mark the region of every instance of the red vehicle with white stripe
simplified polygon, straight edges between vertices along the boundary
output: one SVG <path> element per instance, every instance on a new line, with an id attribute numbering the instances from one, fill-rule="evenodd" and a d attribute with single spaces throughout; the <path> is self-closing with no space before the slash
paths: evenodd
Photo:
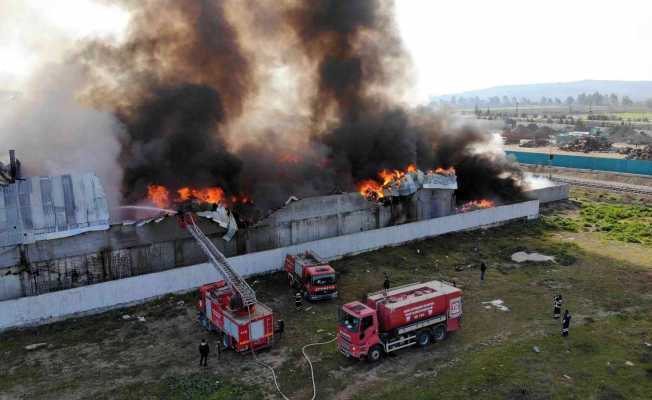
<path id="1" fill-rule="evenodd" d="M 215 330 L 223 332 L 223 343 L 226 348 L 231 348 L 238 352 L 245 351 L 251 348 L 256 350 L 271 346 L 273 342 L 274 327 L 272 310 L 264 304 L 258 302 L 246 308 L 234 303 L 234 293 L 222 280 L 215 283 L 200 287 L 200 298 L 199 302 L 200 320 L 203 326 L 210 330 Z"/>
<path id="2" fill-rule="evenodd" d="M 323 260 L 314 252 L 309 251 L 298 255 L 287 255 L 285 262 L 285 269 L 288 275 L 288 281 L 290 288 L 304 292 L 306 298 L 312 301 L 337 298 L 338 293 L 337 288 L 337 275 L 335 270 L 327 262 Z"/>
<path id="3" fill-rule="evenodd" d="M 462 315 L 462 291 L 450 283 L 439 281 L 431 281 L 424 283 L 415 283 L 373 293 L 368 295 L 365 303 L 357 301 L 345 304 L 341 307 L 337 341 L 339 350 L 346 356 L 360 359 L 364 358 L 372 362 L 378 361 L 384 354 L 415 345 L 425 347 L 433 341 L 443 341 L 449 333 L 459 329 Z"/>

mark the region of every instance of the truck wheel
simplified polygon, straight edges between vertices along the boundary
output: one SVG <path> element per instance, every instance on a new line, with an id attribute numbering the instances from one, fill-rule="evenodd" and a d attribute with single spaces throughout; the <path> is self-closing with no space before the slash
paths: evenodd
<path id="1" fill-rule="evenodd" d="M 378 345 L 374 345 L 369 351 L 367 355 L 367 360 L 368 362 L 373 363 L 379 361 L 382 356 L 382 350 L 380 346 Z"/>
<path id="2" fill-rule="evenodd" d="M 437 342 L 443 341 L 446 337 L 447 334 L 446 327 L 442 324 L 435 326 L 433 330 L 433 339 Z"/>
<path id="3" fill-rule="evenodd" d="M 429 345 L 430 343 L 430 333 L 426 331 L 422 331 L 418 333 L 417 338 L 417 344 L 421 347 L 425 347 Z"/>

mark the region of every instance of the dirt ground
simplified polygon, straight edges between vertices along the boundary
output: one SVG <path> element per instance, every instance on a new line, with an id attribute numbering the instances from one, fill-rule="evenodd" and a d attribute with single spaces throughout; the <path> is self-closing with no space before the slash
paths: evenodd
<path id="1" fill-rule="evenodd" d="M 496 228 L 453 234 L 343 259 L 332 264 L 340 274 L 340 297 L 336 302 L 312 303 L 296 312 L 283 273 L 249 279 L 260 300 L 269 305 L 286 324 L 286 332 L 271 350 L 260 352 L 258 359 L 276 369 L 282 390 L 292 399 L 311 399 L 312 389 L 309 371 L 300 351 L 304 344 L 331 339 L 335 331 L 338 304 L 361 298 L 365 292 L 380 289 L 386 271 L 395 285 L 430 279 L 455 280 L 464 290 L 464 319 L 461 330 L 444 341 L 426 348 L 409 348 L 374 365 L 343 358 L 333 343 L 308 350 L 314 364 L 318 399 L 422 399 L 441 398 L 536 399 L 559 398 L 596 399 L 649 399 L 652 384 L 652 246 L 615 241 L 598 231 L 566 231 L 547 223 L 549 217 L 560 216 L 571 218 L 580 212 L 584 201 L 603 201 L 582 191 L 573 191 L 573 200 L 548 207 L 539 221 L 519 222 Z M 0 399 L 278 399 L 269 371 L 253 361 L 251 354 L 222 353 L 219 359 L 212 353 L 207 369 L 198 366 L 197 344 L 206 337 L 214 349 L 216 338 L 199 327 L 196 320 L 195 293 L 177 296 L 170 296 L 139 306 L 40 327 L 0 333 Z M 551 318 L 553 296 L 561 292 L 573 316 L 569 341 L 561 339 L 559 323 Z M 516 264 L 510 257 L 516 251 L 536 252 L 556 257 L 554 262 Z M 480 285 L 478 264 L 483 259 L 489 266 L 486 284 Z M 510 311 L 501 311 L 482 303 L 502 299 Z M 631 201 L 609 193 L 608 201 L 629 205 Z M 46 343 L 33 351 L 24 346 Z"/>

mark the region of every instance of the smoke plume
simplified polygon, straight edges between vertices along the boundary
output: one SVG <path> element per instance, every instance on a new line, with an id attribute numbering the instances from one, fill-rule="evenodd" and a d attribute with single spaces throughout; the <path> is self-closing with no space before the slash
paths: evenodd
<path id="1" fill-rule="evenodd" d="M 402 101 L 413 84 L 410 58 L 404 50 L 395 20 L 392 0 L 262 0 L 258 1 L 216 0 L 104 0 L 128 10 L 131 18 L 125 38 L 119 43 L 104 39 L 88 40 L 70 57 L 83 67 L 84 85 L 74 87 L 83 103 L 92 105 L 99 114 L 119 123 L 108 133 L 101 128 L 93 133 L 96 138 L 118 144 L 118 154 L 110 153 L 122 169 L 121 192 L 126 203 L 143 200 L 149 184 L 164 185 L 169 188 L 220 186 L 230 195 L 250 195 L 262 210 L 280 206 L 291 194 L 300 197 L 353 190 L 357 181 L 375 177 L 381 168 L 404 168 L 413 162 L 423 169 L 454 166 L 458 173 L 460 200 L 483 197 L 516 198 L 520 191 L 520 172 L 493 146 L 491 135 L 426 108 L 411 108 Z"/>

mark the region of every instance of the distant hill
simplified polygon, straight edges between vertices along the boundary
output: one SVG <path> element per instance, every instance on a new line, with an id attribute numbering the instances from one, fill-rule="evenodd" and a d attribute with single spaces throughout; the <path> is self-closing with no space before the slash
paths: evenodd
<path id="1" fill-rule="evenodd" d="M 454 96 L 458 97 L 462 96 L 466 98 L 473 97 L 487 98 L 497 96 L 502 98 L 504 96 L 522 98 L 527 98 L 534 101 L 538 100 L 542 97 L 565 99 L 569 96 L 575 97 L 581 93 L 585 93 L 589 94 L 597 91 L 603 94 L 609 94 L 614 93 L 620 97 L 624 96 L 628 96 L 634 101 L 641 101 L 652 98 L 652 81 L 617 81 L 595 80 L 582 80 L 584 81 L 553 83 L 549 83 L 514 85 L 499 86 L 483 89 L 450 94 L 433 98 L 436 99 L 450 100 Z"/>

